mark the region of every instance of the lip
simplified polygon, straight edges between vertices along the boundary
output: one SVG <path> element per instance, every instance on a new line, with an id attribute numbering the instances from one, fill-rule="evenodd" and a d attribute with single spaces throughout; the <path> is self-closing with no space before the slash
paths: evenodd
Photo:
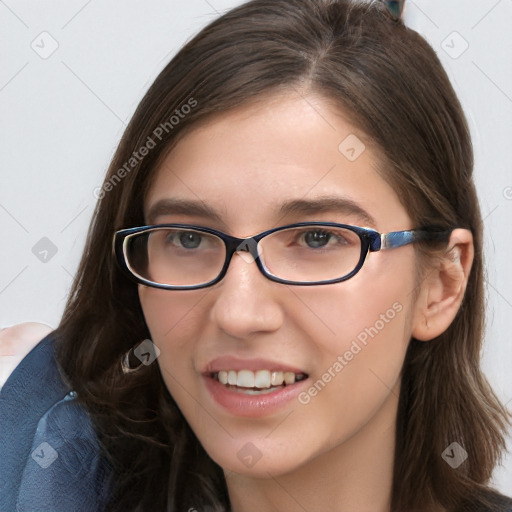
<path id="1" fill-rule="evenodd" d="M 264 370 L 290 372 L 297 374 L 303 373 L 307 375 L 307 372 L 296 367 L 285 364 L 281 362 L 264 359 L 244 359 L 233 356 L 222 356 L 214 359 L 208 363 L 202 371 L 203 375 L 214 373 L 221 371 L 232 370 L 238 371 L 243 370 L 249 370 L 253 371 Z"/>
<path id="2" fill-rule="evenodd" d="M 307 372 L 296 367 L 267 359 L 244 359 L 233 356 L 223 356 L 214 359 L 206 365 L 202 373 L 203 381 L 213 402 L 232 415 L 240 417 L 253 418 L 268 416 L 281 410 L 298 398 L 297 397 L 309 384 L 309 376 L 301 381 L 279 388 L 274 391 L 256 395 L 251 395 L 228 388 L 211 375 L 223 370 L 249 370 L 253 371 L 264 370 L 290 372 L 308 375 Z"/>
<path id="3" fill-rule="evenodd" d="M 268 393 L 257 395 L 249 395 L 242 392 L 238 392 L 226 387 L 208 374 L 203 374 L 205 385 L 213 401 L 223 409 L 233 415 L 239 417 L 254 418 L 266 416 L 270 415 L 281 410 L 298 398 L 297 397 L 309 384 L 309 377 L 303 380 Z"/>

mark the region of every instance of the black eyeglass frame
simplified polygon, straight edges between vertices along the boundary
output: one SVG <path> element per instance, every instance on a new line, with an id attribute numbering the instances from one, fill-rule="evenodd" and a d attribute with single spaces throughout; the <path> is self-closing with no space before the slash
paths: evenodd
<path id="1" fill-rule="evenodd" d="M 193 290 L 209 287 L 221 281 L 227 272 L 232 258 L 235 252 L 249 252 L 263 275 L 272 281 L 284 284 L 299 286 L 313 286 L 338 283 L 349 279 L 359 272 L 363 265 L 369 252 L 376 252 L 382 250 L 401 247 L 419 241 L 447 242 L 453 229 L 445 230 L 435 227 L 392 232 L 383 234 L 369 228 L 330 222 L 301 222 L 278 227 L 263 232 L 246 238 L 238 238 L 208 227 L 186 224 L 170 224 L 150 225 L 119 230 L 113 236 L 113 249 L 118 265 L 126 274 L 140 284 L 151 287 L 169 290 Z M 313 282 L 291 281 L 279 278 L 266 269 L 259 257 L 258 244 L 265 237 L 276 232 L 292 228 L 310 226 L 344 228 L 357 234 L 361 241 L 361 250 L 358 263 L 352 272 L 344 276 L 330 280 Z M 197 231 L 215 235 L 223 241 L 226 249 L 225 262 L 217 277 L 206 283 L 195 285 L 168 285 L 154 282 L 144 278 L 137 274 L 129 266 L 126 253 L 127 241 L 130 236 L 156 230 L 164 228 L 172 228 Z"/>

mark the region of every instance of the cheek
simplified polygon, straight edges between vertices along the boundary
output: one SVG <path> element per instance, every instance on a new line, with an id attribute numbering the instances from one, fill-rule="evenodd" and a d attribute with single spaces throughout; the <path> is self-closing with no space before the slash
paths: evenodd
<path id="1" fill-rule="evenodd" d="M 367 265 L 362 273 L 351 280 L 335 285 L 327 292 L 301 296 L 312 314 L 305 316 L 300 330 L 313 334 L 313 315 L 322 327 L 315 339 L 316 349 L 319 356 L 319 372 L 314 376 L 311 387 L 299 398 L 320 425 L 333 427 L 333 420 L 339 427 L 336 436 L 348 435 L 370 419 L 392 392 L 398 394 L 394 389 L 398 384 L 402 366 L 411 335 L 415 272 L 412 264 L 404 259 L 401 265 L 387 266 L 386 272 L 374 265 Z"/>
<path id="2" fill-rule="evenodd" d="M 314 307 L 318 307 L 319 316 L 330 332 L 328 335 L 316 335 L 315 340 L 318 363 L 315 367 L 317 372 L 314 376 L 314 386 L 306 393 L 312 398 L 329 386 L 330 391 L 323 396 L 322 403 L 343 403 L 351 410 L 367 406 L 371 408 L 375 398 L 380 395 L 385 395 L 397 383 L 410 338 L 411 322 L 411 303 L 407 296 L 396 293 L 389 293 L 385 295 L 373 294 L 365 300 L 347 299 L 345 294 L 341 294 L 334 307 L 319 297 L 312 301 Z M 304 321 L 301 329 L 313 336 L 313 328 Z"/>
<path id="3" fill-rule="evenodd" d="M 301 304 L 296 304 L 295 318 L 301 322 L 299 329 L 313 337 L 320 353 L 327 354 L 331 357 L 351 349 L 355 343 L 363 348 L 378 344 L 383 349 L 396 343 L 402 345 L 409 340 L 407 331 L 411 329 L 410 312 L 412 305 L 412 291 L 414 281 L 412 271 L 409 276 L 389 277 L 377 276 L 373 279 L 357 278 L 321 289 L 301 292 Z M 356 346 L 353 352 L 357 352 Z"/>
<path id="4" fill-rule="evenodd" d="M 196 291 L 192 292 L 160 290 L 140 286 L 139 291 L 139 297 L 145 320 L 151 335 L 151 339 L 160 350 L 158 361 L 162 375 L 171 394 L 175 395 L 174 391 L 180 382 L 186 382 L 194 369 L 193 364 L 193 356 L 196 346 L 196 341 L 200 339 L 200 330 L 204 321 L 199 318 L 201 301 L 205 292 Z"/>
<path id="5" fill-rule="evenodd" d="M 171 342 L 175 348 L 179 348 L 202 325 L 198 317 L 200 310 L 200 304 L 206 293 L 199 291 L 177 291 L 161 290 L 139 286 L 139 297 L 145 320 L 154 342 L 161 348 L 166 348 Z"/>

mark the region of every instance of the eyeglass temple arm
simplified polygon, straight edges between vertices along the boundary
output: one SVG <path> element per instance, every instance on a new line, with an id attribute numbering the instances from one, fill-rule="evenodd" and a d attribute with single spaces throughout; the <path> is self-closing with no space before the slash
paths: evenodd
<path id="1" fill-rule="evenodd" d="M 371 247 L 371 251 L 375 251 L 385 249 L 401 247 L 418 241 L 434 241 L 443 242 L 448 240 L 452 230 L 442 231 L 410 230 L 406 231 L 398 231 L 380 235 L 380 240 L 377 238 L 375 245 L 376 247 Z"/>

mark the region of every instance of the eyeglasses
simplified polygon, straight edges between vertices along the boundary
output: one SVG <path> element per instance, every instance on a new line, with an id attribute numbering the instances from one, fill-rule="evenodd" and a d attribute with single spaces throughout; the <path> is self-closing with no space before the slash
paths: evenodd
<path id="1" fill-rule="evenodd" d="M 170 224 L 138 227 L 121 230 L 114 234 L 113 249 L 119 265 L 135 281 L 146 286 L 171 290 L 189 290 L 209 287 L 220 281 L 225 275 L 235 251 L 248 261 L 255 261 L 262 274 L 272 281 L 292 285 L 321 285 L 342 282 L 354 276 L 362 267 L 369 252 L 401 247 L 418 241 L 446 242 L 451 232 L 433 228 L 400 231 L 383 234 L 368 228 L 329 222 L 303 222 L 275 228 L 247 238 L 237 238 L 211 228 L 184 224 Z"/>

